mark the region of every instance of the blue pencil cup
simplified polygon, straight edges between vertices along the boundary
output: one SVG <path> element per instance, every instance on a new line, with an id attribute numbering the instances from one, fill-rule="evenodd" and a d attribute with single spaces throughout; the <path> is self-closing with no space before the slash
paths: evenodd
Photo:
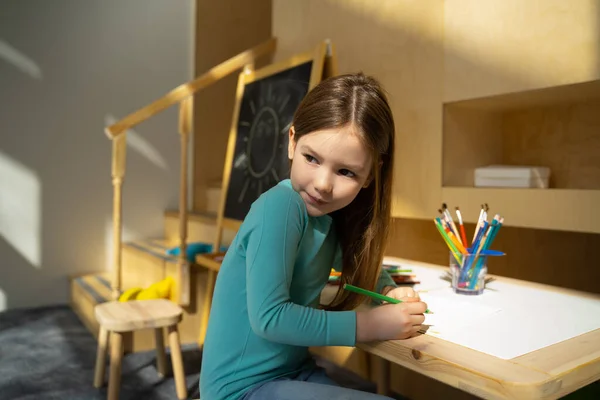
<path id="1" fill-rule="evenodd" d="M 454 254 L 450 253 L 450 265 L 451 283 L 453 291 L 458 294 L 469 295 L 479 295 L 483 293 L 485 286 L 485 282 L 488 271 L 488 259 L 491 257 L 502 256 L 506 253 L 492 250 L 482 250 L 478 255 L 471 253 L 471 249 L 467 249 L 468 254 L 459 256 L 460 260 L 457 259 Z"/>

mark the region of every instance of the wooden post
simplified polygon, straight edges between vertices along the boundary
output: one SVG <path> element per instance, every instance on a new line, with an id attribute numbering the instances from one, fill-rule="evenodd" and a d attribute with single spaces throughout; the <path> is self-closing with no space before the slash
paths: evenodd
<path id="1" fill-rule="evenodd" d="M 179 202 L 179 210 L 180 252 L 176 286 L 178 291 L 177 300 L 180 305 L 187 306 L 190 302 L 190 291 L 191 287 L 190 276 L 190 267 L 187 258 L 187 240 L 188 200 L 188 163 L 189 137 L 192 127 L 192 113 L 193 97 L 189 96 L 180 103 L 179 114 L 179 131 L 181 139 L 180 189 Z"/>
<path id="2" fill-rule="evenodd" d="M 177 324 L 167 327 L 169 344 L 171 353 L 172 366 L 176 389 L 178 399 L 183 400 L 187 398 L 187 390 L 185 378 L 185 372 L 183 364 L 183 359 L 180 344 L 180 336 L 178 330 Z"/>
<path id="3" fill-rule="evenodd" d="M 200 332 L 198 342 L 204 345 L 204 342 L 206 335 L 212 302 L 212 297 L 216 281 L 217 273 L 213 270 L 209 268 L 207 275 L 207 279 L 205 289 L 203 307 L 201 319 Z"/>
<path id="4" fill-rule="evenodd" d="M 110 332 L 110 362 L 109 377 L 107 395 L 107 400 L 118 400 L 119 396 L 120 388 L 122 366 L 123 350 L 123 332 Z"/>
<path id="5" fill-rule="evenodd" d="M 122 259 L 121 254 L 122 228 L 122 188 L 125 172 L 126 148 L 126 134 L 124 133 L 113 139 L 112 154 L 112 172 L 113 194 L 113 273 L 111 285 L 111 296 L 113 300 L 117 300 L 120 296 L 121 284 L 121 271 L 122 267 L 121 263 Z"/>
<path id="6" fill-rule="evenodd" d="M 99 388 L 103 386 L 105 379 L 105 372 L 106 358 L 108 347 L 109 331 L 100 325 L 99 332 L 97 351 L 95 369 L 94 380 L 93 384 L 95 388 Z"/>
<path id="7" fill-rule="evenodd" d="M 326 52 L 325 64 L 323 74 L 323 80 L 330 77 L 337 76 L 339 72 L 337 58 L 334 45 L 328 38 L 325 43 L 327 47 Z"/>

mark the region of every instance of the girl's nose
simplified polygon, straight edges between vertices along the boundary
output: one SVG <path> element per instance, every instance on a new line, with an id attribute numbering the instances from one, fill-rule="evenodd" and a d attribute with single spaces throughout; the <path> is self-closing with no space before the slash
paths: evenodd
<path id="1" fill-rule="evenodd" d="M 314 183 L 315 189 L 317 192 L 322 193 L 330 193 L 332 190 L 332 180 L 328 173 L 320 173 L 316 178 Z"/>

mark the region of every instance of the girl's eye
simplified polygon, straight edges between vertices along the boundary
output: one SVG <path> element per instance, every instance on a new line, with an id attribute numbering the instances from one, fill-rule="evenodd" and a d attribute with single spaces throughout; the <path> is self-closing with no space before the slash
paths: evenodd
<path id="1" fill-rule="evenodd" d="M 307 162 L 311 163 L 315 163 L 317 162 L 316 158 L 315 158 L 312 156 L 308 154 L 303 154 L 303 155 L 305 158 Z"/>
<path id="2" fill-rule="evenodd" d="M 340 175 L 344 176 L 349 177 L 351 178 L 356 176 L 353 172 L 347 169 L 342 169 L 340 170 L 339 171 Z"/>

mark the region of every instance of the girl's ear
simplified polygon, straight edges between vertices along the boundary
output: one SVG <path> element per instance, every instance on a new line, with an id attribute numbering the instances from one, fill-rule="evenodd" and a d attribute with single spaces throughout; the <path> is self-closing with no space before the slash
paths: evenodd
<path id="1" fill-rule="evenodd" d="M 289 134 L 288 153 L 288 158 L 292 161 L 293 157 L 295 151 L 296 143 L 294 139 L 295 131 L 294 127 L 292 125 L 289 130 Z"/>

